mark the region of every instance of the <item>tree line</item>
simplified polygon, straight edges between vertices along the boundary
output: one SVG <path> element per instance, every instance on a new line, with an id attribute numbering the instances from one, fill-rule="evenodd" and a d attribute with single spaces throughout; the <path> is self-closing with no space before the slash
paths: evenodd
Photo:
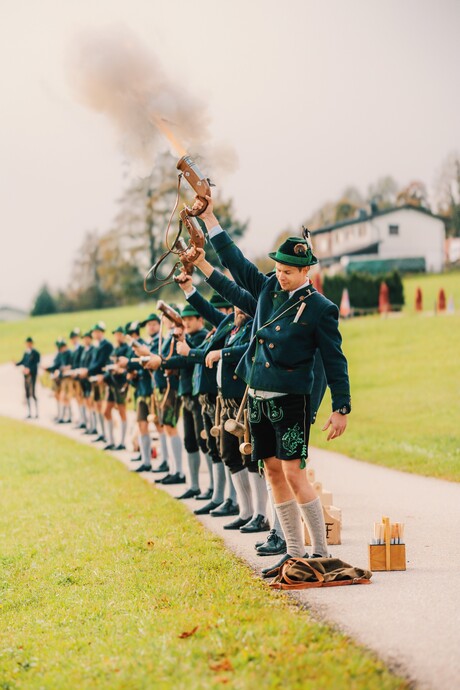
<path id="1" fill-rule="evenodd" d="M 165 251 L 164 236 L 170 214 L 175 204 L 177 189 L 177 176 L 171 155 L 164 153 L 150 176 L 131 182 L 118 202 L 118 211 L 109 229 L 103 232 L 96 230 L 87 232 L 74 260 L 69 285 L 53 293 L 45 284 L 37 294 L 31 314 L 36 315 L 93 309 L 136 303 L 145 298 L 144 275 Z M 410 204 L 431 210 L 444 218 L 447 236 L 460 238 L 460 153 L 454 151 L 446 159 L 439 170 L 431 196 L 422 181 L 413 181 L 401 187 L 391 175 L 383 176 L 369 186 L 365 194 L 354 186 L 347 187 L 338 199 L 326 202 L 305 219 L 304 224 L 311 230 L 356 216 L 360 209 L 370 205 L 379 210 Z M 216 195 L 216 214 L 235 239 L 242 238 L 249 224 L 237 218 L 232 201 Z M 256 259 L 259 268 L 266 272 L 272 269 L 272 263 L 265 255 Z M 175 289 L 167 286 L 160 289 L 157 295 L 163 299 L 174 299 Z M 279 233 L 273 244 L 277 246 L 294 231 L 288 228 Z M 160 273 L 167 274 L 172 267 L 175 257 L 171 257 Z M 171 231 L 171 240 L 177 231 L 176 224 Z"/>

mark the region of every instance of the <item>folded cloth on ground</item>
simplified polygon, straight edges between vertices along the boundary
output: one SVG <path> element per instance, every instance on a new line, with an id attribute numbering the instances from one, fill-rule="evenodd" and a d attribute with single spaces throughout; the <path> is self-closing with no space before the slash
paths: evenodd
<path id="1" fill-rule="evenodd" d="M 275 579 L 270 583 L 270 587 L 277 589 L 294 590 L 310 588 L 338 586 L 358 584 L 370 584 L 371 571 L 355 567 L 337 558 L 316 558 L 312 559 L 300 558 L 291 558 L 284 562 L 280 568 L 274 571 Z"/>

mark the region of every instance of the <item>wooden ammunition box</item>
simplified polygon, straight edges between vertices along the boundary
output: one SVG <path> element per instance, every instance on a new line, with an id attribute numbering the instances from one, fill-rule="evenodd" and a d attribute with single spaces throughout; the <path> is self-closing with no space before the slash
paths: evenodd
<path id="1" fill-rule="evenodd" d="M 378 545 L 369 544 L 369 569 L 372 571 L 401 571 L 406 570 L 406 551 L 405 544 L 392 544 L 388 545 L 384 544 L 376 544 Z"/>

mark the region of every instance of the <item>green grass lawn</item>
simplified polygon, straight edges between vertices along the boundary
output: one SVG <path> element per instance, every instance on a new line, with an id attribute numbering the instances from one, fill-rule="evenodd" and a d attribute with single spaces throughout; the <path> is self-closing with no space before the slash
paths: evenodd
<path id="1" fill-rule="evenodd" d="M 327 392 L 311 437 L 311 443 L 347 454 L 357 458 L 411 472 L 460 481 L 460 363 L 459 354 L 460 332 L 460 314 L 449 316 L 404 315 L 383 319 L 378 316 L 351 320 L 341 324 L 344 341 L 344 350 L 349 360 L 353 410 L 345 436 L 327 443 L 320 429 L 330 410 L 330 396 Z"/>
<path id="2" fill-rule="evenodd" d="M 144 319 L 154 308 L 157 300 L 140 305 L 82 312 L 61 314 L 30 318 L 16 322 L 6 323 L 0 323 L 0 363 L 13 359 L 17 359 L 22 355 L 25 339 L 30 336 L 34 338 L 38 350 L 43 353 L 49 353 L 55 350 L 54 342 L 60 336 L 67 338 L 71 330 L 75 327 L 80 327 L 83 332 L 90 328 L 98 321 L 105 321 L 109 337 L 111 337 L 111 331 L 119 325 L 125 325 L 128 321 Z"/>
<path id="3" fill-rule="evenodd" d="M 407 276 L 404 278 L 405 306 L 405 311 L 411 312 L 415 312 L 415 295 L 417 287 L 422 288 L 423 304 L 424 310 L 432 312 L 440 289 L 443 288 L 446 294 L 447 301 L 452 295 L 456 309 L 460 312 L 460 271 L 458 271 L 440 274 L 418 275 Z"/>
<path id="4" fill-rule="evenodd" d="M 0 431 L 3 441 L 0 459 L 0 480 L 2 491 L 0 569 L 0 688 L 4 690 L 81 690 L 200 689 L 227 687 L 238 689 L 271 688 L 339 690 L 380 690 L 406 688 L 405 682 L 391 674 L 374 656 L 329 627 L 315 621 L 283 595 L 272 591 L 222 545 L 221 540 L 207 532 L 185 507 L 99 451 L 47 431 L 0 418 Z"/>

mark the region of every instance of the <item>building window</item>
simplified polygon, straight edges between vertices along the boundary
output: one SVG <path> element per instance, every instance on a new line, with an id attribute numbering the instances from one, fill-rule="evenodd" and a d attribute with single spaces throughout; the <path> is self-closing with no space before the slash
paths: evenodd
<path id="1" fill-rule="evenodd" d="M 389 235 L 393 235 L 395 236 L 399 235 L 399 225 L 390 224 L 389 227 Z"/>

